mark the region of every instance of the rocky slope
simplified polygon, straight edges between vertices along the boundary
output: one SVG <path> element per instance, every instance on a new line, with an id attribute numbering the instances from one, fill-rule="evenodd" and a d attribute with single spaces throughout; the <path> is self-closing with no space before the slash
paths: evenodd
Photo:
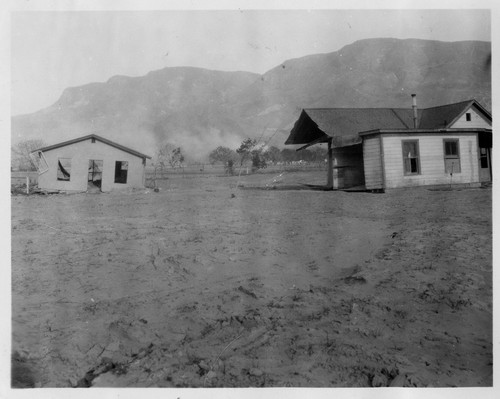
<path id="1" fill-rule="evenodd" d="M 405 40 L 389 39 L 363 39 L 332 53 L 312 55 L 286 61 L 262 75 L 245 72 L 221 72 L 189 67 L 173 67 L 151 72 L 142 77 L 115 76 L 104 83 L 91 83 L 83 86 L 66 89 L 56 103 L 33 114 L 14 116 L 12 120 L 12 142 L 27 138 L 43 138 L 48 144 L 94 132 L 151 154 L 158 143 L 168 141 L 182 146 L 189 160 L 201 159 L 218 144 L 235 148 L 244 137 L 270 137 L 275 131 L 272 144 L 282 145 L 302 107 L 358 107 L 411 106 L 410 93 L 417 93 L 420 107 L 426 107 L 474 98 L 491 110 L 491 43 L 474 41 L 460 42 L 442 42 L 411 39 Z"/>

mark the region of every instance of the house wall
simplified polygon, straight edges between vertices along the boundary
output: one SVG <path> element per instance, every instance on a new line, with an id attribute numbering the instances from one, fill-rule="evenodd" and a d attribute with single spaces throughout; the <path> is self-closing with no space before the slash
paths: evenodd
<path id="1" fill-rule="evenodd" d="M 370 190 L 379 189 L 383 188 L 382 153 L 381 155 L 380 136 L 375 136 L 373 137 L 368 137 L 363 140 L 363 148 L 364 168 L 365 184 L 366 188 Z"/>
<path id="2" fill-rule="evenodd" d="M 364 183 L 363 153 L 361 143 L 360 145 L 356 145 L 333 149 L 334 167 L 334 188 L 348 188 L 363 185 Z"/>
<path id="3" fill-rule="evenodd" d="M 491 129 L 491 122 L 486 119 L 486 118 L 476 111 L 475 107 L 471 107 L 450 127 L 453 128 L 482 128 Z M 466 121 L 466 113 L 471 113 L 471 121 Z"/>
<path id="4" fill-rule="evenodd" d="M 39 188 L 47 190 L 78 191 L 86 191 L 87 187 L 89 160 L 103 160 L 102 184 L 101 188 L 102 192 L 133 187 L 144 187 L 145 167 L 141 158 L 118 149 L 112 146 L 103 143 L 97 140 L 93 144 L 90 139 L 85 141 L 79 142 L 69 145 L 44 152 L 45 157 L 49 167 L 48 171 L 40 175 L 38 181 Z M 57 181 L 58 158 L 71 158 L 71 175 L 69 181 Z M 128 167 L 127 184 L 114 183 L 115 169 L 115 161 L 128 161 Z"/>
<path id="5" fill-rule="evenodd" d="M 392 188 L 425 185 L 434 185 L 456 183 L 479 183 L 477 137 L 476 133 L 457 135 L 449 134 L 443 135 L 437 133 L 432 134 L 408 135 L 381 135 L 381 140 L 384 157 L 385 188 Z M 416 175 L 404 175 L 402 144 L 402 140 L 418 140 L 419 146 L 420 174 Z M 461 169 L 460 173 L 455 172 L 451 179 L 449 174 L 445 172 L 445 167 L 443 141 L 445 139 L 459 139 L 460 163 Z"/>

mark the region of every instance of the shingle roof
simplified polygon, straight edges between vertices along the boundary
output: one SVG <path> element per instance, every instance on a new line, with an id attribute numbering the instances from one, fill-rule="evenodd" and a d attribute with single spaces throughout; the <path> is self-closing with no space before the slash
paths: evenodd
<path id="1" fill-rule="evenodd" d="M 462 102 L 424 109 L 421 116 L 418 127 L 420 129 L 436 129 L 449 127 L 458 117 L 474 103 L 474 99 Z"/>
<path id="2" fill-rule="evenodd" d="M 151 156 L 146 155 L 134 150 L 104 138 L 95 134 L 91 134 L 82 137 L 70 140 L 49 146 L 37 149 L 31 152 L 36 152 L 40 151 L 45 152 L 58 148 L 62 147 L 76 143 L 87 140 L 94 139 L 101 142 L 119 149 L 123 151 L 142 158 L 146 158 L 151 159 Z"/>
<path id="3" fill-rule="evenodd" d="M 341 146 L 361 143 L 359 133 L 376 130 L 409 130 L 414 128 L 413 109 L 389 108 L 313 108 L 311 109 L 304 109 L 293 127 L 285 144 L 306 144 L 322 138 L 326 141 L 329 137 L 333 137 L 334 146 Z M 417 128 L 430 130 L 448 128 L 473 104 L 477 106 L 480 111 L 491 119 L 491 115 L 474 100 L 469 100 L 453 104 L 417 110 Z"/>
<path id="4" fill-rule="evenodd" d="M 412 114 L 412 110 L 402 109 L 380 108 L 324 108 L 320 109 L 304 109 L 285 144 L 305 144 L 319 137 L 322 133 L 326 135 L 338 139 L 336 145 L 341 145 L 341 142 L 346 143 L 347 141 L 352 144 L 362 142 L 357 133 L 383 127 L 389 129 L 406 129 L 413 125 Z M 316 133 L 311 136 L 311 132 Z"/>

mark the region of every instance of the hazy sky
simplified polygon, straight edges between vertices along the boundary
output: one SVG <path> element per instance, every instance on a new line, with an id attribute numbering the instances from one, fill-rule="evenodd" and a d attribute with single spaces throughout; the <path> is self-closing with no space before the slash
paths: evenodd
<path id="1" fill-rule="evenodd" d="M 428 39 L 447 41 L 476 40 L 491 41 L 490 13 L 486 10 L 392 10 L 388 11 L 378 10 L 249 11 L 227 10 L 222 11 L 93 11 L 54 12 L 50 11 L 12 12 L 11 17 L 11 113 L 15 115 L 37 111 L 54 103 L 65 88 L 93 82 L 104 82 L 114 75 L 140 76 L 150 71 L 172 66 L 190 66 L 229 71 L 240 70 L 263 73 L 288 59 L 316 53 L 333 52 L 359 39 L 383 37 Z"/>

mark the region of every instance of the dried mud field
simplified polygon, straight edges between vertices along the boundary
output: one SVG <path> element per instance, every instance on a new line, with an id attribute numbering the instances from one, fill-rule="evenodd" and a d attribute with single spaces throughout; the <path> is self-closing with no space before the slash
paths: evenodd
<path id="1" fill-rule="evenodd" d="M 12 356 L 13 384 L 17 387 L 335 387 L 405 386 L 409 387 L 492 386 L 492 188 L 452 190 L 413 189 L 392 191 L 382 194 L 334 192 L 282 189 L 293 183 L 325 180 L 324 172 L 307 174 L 251 175 L 243 178 L 207 176 L 172 178 L 161 182 L 161 192 L 138 190 L 125 193 L 12 196 Z"/>

